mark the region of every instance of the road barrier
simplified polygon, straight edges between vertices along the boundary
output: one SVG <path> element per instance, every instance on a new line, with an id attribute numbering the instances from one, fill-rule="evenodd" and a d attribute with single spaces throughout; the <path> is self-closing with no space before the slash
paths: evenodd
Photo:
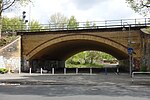
<path id="1" fill-rule="evenodd" d="M 150 72 L 132 72 L 132 82 L 137 81 L 149 81 L 150 83 Z"/>

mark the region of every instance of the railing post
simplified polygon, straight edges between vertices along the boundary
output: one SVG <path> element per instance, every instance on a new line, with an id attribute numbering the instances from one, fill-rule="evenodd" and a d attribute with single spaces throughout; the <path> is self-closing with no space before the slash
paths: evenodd
<path id="1" fill-rule="evenodd" d="M 147 26 L 147 19 L 145 17 L 145 26 Z"/>
<path id="2" fill-rule="evenodd" d="M 122 19 L 121 21 L 121 28 L 122 26 Z"/>
<path id="3" fill-rule="evenodd" d="M 107 21 L 105 19 L 105 28 L 107 28 Z"/>
<path id="4" fill-rule="evenodd" d="M 136 25 L 136 18 L 135 20 L 135 27 Z"/>

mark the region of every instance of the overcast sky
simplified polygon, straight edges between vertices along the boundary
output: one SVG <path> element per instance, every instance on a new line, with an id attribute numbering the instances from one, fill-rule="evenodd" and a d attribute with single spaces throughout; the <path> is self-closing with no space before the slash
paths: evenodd
<path id="1" fill-rule="evenodd" d="M 143 16 L 139 15 L 140 14 L 134 12 L 125 2 L 125 0 L 32 0 L 33 2 L 34 3 L 29 6 L 27 6 L 27 7 L 20 10 L 18 10 L 14 12 L 5 12 L 4 15 L 6 15 L 10 17 L 15 16 L 21 16 L 23 10 L 25 10 L 27 13 L 27 19 L 30 20 L 34 19 L 44 24 L 45 23 L 47 23 L 51 15 L 57 12 L 59 12 L 63 14 L 67 17 L 70 18 L 72 15 L 76 17 L 77 21 L 84 21 L 84 22 L 88 20 L 91 21 L 99 21 L 108 20 L 123 19 L 127 19 L 143 18 Z"/>

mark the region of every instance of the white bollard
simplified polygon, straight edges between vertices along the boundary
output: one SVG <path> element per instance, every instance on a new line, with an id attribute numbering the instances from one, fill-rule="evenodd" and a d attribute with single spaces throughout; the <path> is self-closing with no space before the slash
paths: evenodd
<path id="1" fill-rule="evenodd" d="M 78 74 L 78 68 L 76 68 L 76 74 Z"/>
<path id="2" fill-rule="evenodd" d="M 53 67 L 52 69 L 52 75 L 54 75 L 55 74 L 54 69 Z"/>
<path id="3" fill-rule="evenodd" d="M 42 74 L 43 70 L 41 67 L 41 76 L 43 73 Z"/>
<path id="4" fill-rule="evenodd" d="M 66 74 L 66 68 L 64 68 L 64 74 Z"/>
<path id="5" fill-rule="evenodd" d="M 90 75 L 92 75 L 92 68 L 90 68 Z"/>
<path id="6" fill-rule="evenodd" d="M 33 69 L 30 68 L 29 74 L 31 75 L 32 74 L 31 71 Z"/>

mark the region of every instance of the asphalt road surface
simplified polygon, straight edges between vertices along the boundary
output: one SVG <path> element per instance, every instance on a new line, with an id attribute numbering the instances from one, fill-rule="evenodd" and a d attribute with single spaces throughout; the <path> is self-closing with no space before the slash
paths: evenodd
<path id="1" fill-rule="evenodd" d="M 47 81 L 48 80 L 58 81 L 58 80 L 62 82 L 69 83 L 70 81 L 70 84 L 63 84 L 39 85 L 13 85 L 7 84 L 9 85 L 3 84 L 0 85 L 0 100 L 150 100 L 150 87 L 149 85 L 145 85 L 131 84 L 128 80 L 127 82 L 128 78 L 129 77 L 111 76 L 113 75 L 105 76 L 110 78 L 106 80 L 104 77 L 101 79 L 99 79 L 103 76 L 84 76 L 80 75 L 78 76 L 45 76 L 30 77 L 30 79 L 34 80 L 38 78 L 43 79 L 45 79 L 42 77 L 45 77 Z M 90 82 L 87 84 L 85 83 Z M 117 78 L 115 79 L 114 77 L 115 77 Z"/>

